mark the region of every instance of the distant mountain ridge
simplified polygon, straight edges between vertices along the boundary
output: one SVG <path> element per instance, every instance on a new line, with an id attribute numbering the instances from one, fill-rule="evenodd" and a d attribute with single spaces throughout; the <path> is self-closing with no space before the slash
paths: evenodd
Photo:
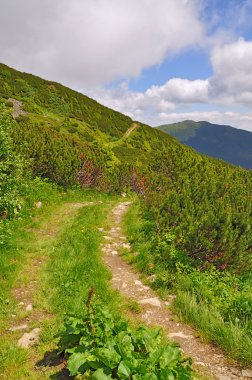
<path id="1" fill-rule="evenodd" d="M 238 166 L 241 166 L 248 169 L 252 169 L 252 132 L 234 128 L 230 126 L 224 125 L 213 124 L 206 121 L 201 121 L 197 122 L 190 120 L 185 120 L 185 121 L 172 124 L 157 126 L 158 129 L 175 137 L 181 142 L 189 146 L 206 155 L 221 159 Z"/>

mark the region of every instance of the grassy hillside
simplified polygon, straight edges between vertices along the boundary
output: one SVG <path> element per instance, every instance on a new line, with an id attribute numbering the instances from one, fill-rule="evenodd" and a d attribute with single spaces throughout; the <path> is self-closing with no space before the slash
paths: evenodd
<path id="1" fill-rule="evenodd" d="M 129 134 L 125 132 L 132 128 L 133 122 L 130 118 L 103 106 L 81 94 L 56 83 L 49 82 L 29 74 L 21 73 L 1 64 L 0 69 L 0 101 L 9 108 L 10 113 L 14 112 L 11 131 L 16 151 L 30 161 L 33 174 L 46 178 L 63 186 L 67 186 L 79 183 L 83 186 L 113 191 L 132 189 L 144 197 L 144 202 L 157 226 L 157 233 L 172 229 L 179 238 L 183 235 L 183 243 L 179 243 L 179 247 L 185 250 L 190 256 L 200 260 L 208 260 L 222 266 L 232 261 L 232 265 L 246 261 L 251 254 L 250 214 L 252 173 L 229 165 L 223 162 L 202 156 L 190 148 L 182 145 L 174 138 L 160 131 L 141 124 Z"/>
<path id="2" fill-rule="evenodd" d="M 211 123 L 204 121 L 196 122 L 189 120 L 173 124 L 159 126 L 158 129 L 167 133 L 175 137 L 183 143 L 195 149 L 201 153 L 224 160 L 231 163 L 245 168 L 252 169 L 252 133 L 250 132 L 230 127 L 231 126 L 211 124 Z"/>
<path id="3" fill-rule="evenodd" d="M 222 327 L 223 336 L 230 330 L 230 339 L 227 343 L 218 341 L 226 350 L 233 345 L 236 351 L 231 355 L 248 364 L 252 358 L 245 354 L 243 338 L 246 334 L 251 345 L 252 301 L 251 297 L 252 239 L 251 229 L 252 191 L 252 172 L 229 164 L 223 161 L 201 155 L 191 148 L 182 144 L 175 138 L 163 132 L 132 120 L 128 117 L 105 107 L 85 96 L 56 83 L 46 81 L 33 75 L 21 73 L 4 65 L 0 65 L 0 216 L 0 247 L 3 252 L 2 265 L 7 272 L 12 270 L 7 253 L 16 222 L 27 205 L 27 193 L 31 194 L 34 184 L 33 177 L 38 176 L 47 181 L 65 188 L 79 186 L 114 193 L 135 191 L 139 197 L 138 211 L 132 221 L 141 227 L 136 236 L 149 249 L 140 256 L 144 265 L 140 268 L 150 275 L 157 274 L 156 287 L 183 293 L 177 304 L 178 313 L 188 310 L 187 320 L 196 325 L 208 326 L 209 339 L 216 343 L 216 335 L 211 331 L 212 320 L 205 321 L 200 311 L 202 307 L 205 316 L 214 317 L 217 325 Z M 240 340 L 234 343 L 234 331 L 239 332 Z M 200 320 L 191 312 L 190 305 L 195 309 Z M 203 284 L 213 284 L 212 292 Z M 219 314 L 214 314 L 217 309 Z"/>

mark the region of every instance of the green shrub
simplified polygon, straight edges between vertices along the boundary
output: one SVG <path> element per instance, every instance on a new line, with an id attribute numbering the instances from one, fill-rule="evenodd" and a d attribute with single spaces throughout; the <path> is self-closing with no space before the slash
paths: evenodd
<path id="1" fill-rule="evenodd" d="M 0 218 L 5 219 L 10 218 L 17 214 L 21 207 L 21 202 L 19 194 L 20 188 L 23 181 L 23 163 L 19 156 L 15 154 L 13 148 L 12 141 L 10 137 L 10 130 L 12 126 L 12 120 L 10 115 L 3 105 L 0 108 Z"/>
<path id="2" fill-rule="evenodd" d="M 133 330 L 127 323 L 121 319 L 113 318 L 105 306 L 97 302 L 91 306 L 91 299 L 93 290 L 91 290 L 87 303 L 87 308 L 85 313 L 81 319 L 74 317 L 69 318 L 66 324 L 66 329 L 63 334 L 61 339 L 61 343 L 68 358 L 67 366 L 72 376 L 84 374 L 86 379 L 110 379 L 155 380 L 192 379 L 191 361 L 188 359 L 183 359 L 180 351 L 175 343 L 164 343 L 161 335 L 159 329 L 150 329 L 143 326 Z"/>

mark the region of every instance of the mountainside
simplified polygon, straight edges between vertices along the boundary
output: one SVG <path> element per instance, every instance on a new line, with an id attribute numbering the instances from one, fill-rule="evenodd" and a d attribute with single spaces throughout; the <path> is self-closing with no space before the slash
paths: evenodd
<path id="1" fill-rule="evenodd" d="M 197 122 L 189 120 L 167 125 L 162 125 L 156 128 L 177 138 L 181 142 L 195 149 L 201 153 L 224 160 L 238 166 L 250 169 L 252 168 L 252 132 L 237 129 L 229 126 L 223 125 L 212 124 L 208 122 L 204 121 Z"/>
<path id="2" fill-rule="evenodd" d="M 25 229 L 25 234 L 37 232 L 42 238 L 58 238 L 54 231 L 47 229 L 62 222 L 60 215 L 66 215 L 67 240 L 62 234 L 62 242 L 37 245 L 37 255 L 49 260 L 48 268 L 41 259 L 41 268 L 50 279 L 45 288 L 40 288 L 47 300 L 35 304 L 43 308 L 49 302 L 48 313 L 57 313 L 63 318 L 66 312 L 74 311 L 75 315 L 83 315 L 84 297 L 88 296 L 88 288 L 96 288 L 100 297 L 107 304 L 107 293 L 99 267 L 101 260 L 101 231 L 108 242 L 110 249 L 115 249 L 107 232 L 109 218 L 105 211 L 119 200 L 118 194 L 125 191 L 132 206 L 125 228 L 130 243 L 134 244 L 134 251 L 119 239 L 118 252 L 129 255 L 129 261 L 134 262 L 146 275 L 152 287 L 161 290 L 163 295 L 176 294 L 174 306 L 179 316 L 197 327 L 204 337 L 215 344 L 219 344 L 228 355 L 247 365 L 252 364 L 252 297 L 252 236 L 251 232 L 252 188 L 252 171 L 200 154 L 190 147 L 182 144 L 175 138 L 159 130 L 132 120 L 128 117 L 101 105 L 86 96 L 55 83 L 0 65 L 0 286 L 5 289 L 0 301 L 0 309 L 8 310 L 10 320 L 16 311 L 10 299 L 15 277 L 27 256 L 31 256 L 31 269 L 23 274 L 26 282 L 28 272 L 33 273 L 38 261 L 34 253 L 34 245 L 28 244 L 25 251 L 16 226 L 20 223 Z M 51 203 L 52 220 L 48 220 L 43 234 L 31 217 L 45 212 L 47 202 Z M 71 212 L 66 210 L 71 207 L 91 206 L 96 209 L 78 214 L 79 222 L 68 231 Z M 77 367 L 69 360 L 68 367 L 75 374 L 83 368 L 81 360 Z M 57 206 L 64 200 L 67 204 L 57 216 Z M 141 305 L 131 303 L 131 311 L 141 309 Z M 0 359 L 14 356 L 0 353 Z M 106 269 L 104 282 L 111 278 Z M 111 225 L 111 233 L 115 236 L 117 229 Z M 84 358 L 76 345 L 76 354 Z M 49 344 L 53 338 L 48 331 Z M 117 208 L 112 214 L 118 218 Z M 27 228 L 28 220 L 34 228 Z M 36 278 L 34 282 L 40 286 L 40 280 Z M 55 333 L 59 330 L 55 322 Z M 115 251 L 110 252 L 113 260 Z M 51 247 L 47 253 L 47 244 Z M 91 188 L 99 191 L 90 192 Z M 91 303 L 88 297 L 87 306 Z M 24 291 L 18 293 L 26 295 Z"/>
<path id="3" fill-rule="evenodd" d="M 133 190 L 145 198 L 145 202 L 153 213 L 152 218 L 156 219 L 159 231 L 171 229 L 178 235 L 187 231 L 181 246 L 190 256 L 224 265 L 245 260 L 245 252 L 251 252 L 251 235 L 249 231 L 250 219 L 251 185 L 252 173 L 217 160 L 202 156 L 189 147 L 181 144 L 173 137 L 149 126 L 134 122 L 128 117 L 112 110 L 81 94 L 56 83 L 47 81 L 29 74 L 21 73 L 4 65 L 0 65 L 0 99 L 4 107 L 8 107 L 14 117 L 11 130 L 16 152 L 29 160 L 33 174 L 65 186 L 73 185 L 79 182 L 83 187 L 92 187 L 112 192 Z"/>

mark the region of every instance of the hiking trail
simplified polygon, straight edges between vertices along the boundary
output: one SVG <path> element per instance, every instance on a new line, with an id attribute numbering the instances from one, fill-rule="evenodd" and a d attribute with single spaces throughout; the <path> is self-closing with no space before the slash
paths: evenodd
<path id="1" fill-rule="evenodd" d="M 18 305 L 18 310 L 17 314 L 12 315 L 12 319 L 8 324 L 8 328 L 0 335 L 13 335 L 13 340 L 17 340 L 18 347 L 27 348 L 35 344 L 38 342 L 41 328 L 40 325 L 45 318 L 50 318 L 49 313 L 34 307 L 37 292 L 39 287 L 38 281 L 40 269 L 47 264 L 48 255 L 44 253 L 42 257 L 40 252 L 35 251 L 30 253 L 19 275 L 16 285 L 12 291 Z M 72 219 L 79 208 L 92 205 L 95 203 L 93 202 L 83 202 L 79 203 L 65 203 L 57 209 L 51 218 L 46 220 L 38 229 L 32 229 L 34 233 L 35 233 L 40 244 L 52 243 L 59 233 L 62 226 L 62 222 L 68 221 Z"/>
<path id="2" fill-rule="evenodd" d="M 126 138 L 128 138 L 132 132 L 140 127 L 140 125 L 136 123 L 133 123 L 131 127 L 127 130 L 124 136 Z"/>
<path id="3" fill-rule="evenodd" d="M 184 355 L 192 358 L 194 363 L 194 367 L 199 373 L 204 374 L 213 379 L 224 380 L 247 379 L 251 379 L 252 373 L 250 370 L 242 369 L 237 365 L 231 365 L 220 349 L 213 346 L 202 341 L 196 331 L 191 327 L 181 322 L 178 322 L 178 318 L 169 310 L 169 306 L 175 296 L 171 294 L 165 302 L 159 298 L 150 287 L 143 284 L 138 273 L 119 256 L 121 247 L 130 251 L 131 247 L 123 233 L 121 228 L 122 220 L 124 214 L 130 206 L 131 202 L 122 202 L 112 209 L 111 220 L 111 224 L 112 228 L 104 235 L 104 243 L 102 249 L 104 256 L 104 260 L 112 273 L 112 286 L 118 290 L 125 296 L 137 302 L 141 308 L 141 312 L 137 315 L 141 321 L 148 325 L 161 327 L 164 331 L 168 338 L 178 343 L 180 346 Z"/>

